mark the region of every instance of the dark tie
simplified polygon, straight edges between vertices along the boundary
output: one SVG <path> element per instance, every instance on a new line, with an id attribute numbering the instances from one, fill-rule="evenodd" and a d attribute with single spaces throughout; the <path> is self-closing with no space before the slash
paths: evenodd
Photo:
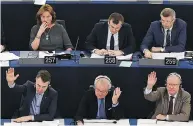
<path id="1" fill-rule="evenodd" d="M 173 108 L 173 98 L 175 97 L 171 96 L 170 95 L 169 108 L 167 115 L 168 114 L 172 114 Z"/>
<path id="2" fill-rule="evenodd" d="M 99 119 L 106 119 L 105 108 L 104 102 L 104 98 L 100 100 L 102 101 L 101 102 L 99 106 Z"/>
<path id="3" fill-rule="evenodd" d="M 114 50 L 114 38 L 113 34 L 112 34 L 110 42 L 110 50 Z"/>
<path id="4" fill-rule="evenodd" d="M 171 39 L 170 34 L 170 30 L 167 30 L 166 39 L 166 46 L 171 46 L 171 40 L 170 37 Z"/>

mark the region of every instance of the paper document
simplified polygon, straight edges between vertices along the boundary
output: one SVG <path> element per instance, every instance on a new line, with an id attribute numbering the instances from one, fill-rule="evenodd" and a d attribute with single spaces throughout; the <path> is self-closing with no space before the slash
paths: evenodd
<path id="1" fill-rule="evenodd" d="M 121 119 L 119 120 L 118 120 L 116 124 L 119 125 L 125 125 L 130 126 L 129 119 Z"/>
<path id="2" fill-rule="evenodd" d="M 185 52 L 181 52 L 177 53 L 152 53 L 152 59 L 165 59 L 165 57 L 170 57 L 177 58 L 179 60 L 180 59 L 184 59 L 184 56 Z"/>
<path id="3" fill-rule="evenodd" d="M 34 0 L 34 4 L 39 5 L 44 5 L 46 2 L 46 0 Z"/>
<path id="4" fill-rule="evenodd" d="M 46 56 L 52 56 L 56 53 L 55 52 L 54 50 L 53 53 L 50 53 L 47 51 L 39 51 L 39 58 L 44 58 Z"/>
<path id="5" fill-rule="evenodd" d="M 9 65 L 9 61 L 0 61 L 0 67 L 8 67 Z"/>
<path id="6" fill-rule="evenodd" d="M 118 66 L 123 67 L 130 67 L 132 63 L 132 61 L 121 61 L 120 65 Z"/>
<path id="7" fill-rule="evenodd" d="M 11 122 L 12 123 L 8 122 L 10 123 L 6 122 L 5 121 L 4 126 L 22 126 L 22 124 L 21 123 Z"/>
<path id="8" fill-rule="evenodd" d="M 130 60 L 132 56 L 132 54 L 127 54 L 129 55 L 121 56 L 117 56 L 115 57 L 119 60 Z M 97 54 L 93 53 L 92 53 L 90 58 L 104 58 L 104 56 L 101 56 Z"/>
<path id="9" fill-rule="evenodd" d="M 0 61 L 4 61 L 15 60 L 19 60 L 17 59 L 21 58 L 12 53 L 8 52 L 2 52 L 4 53 L 0 53 Z"/>
<path id="10" fill-rule="evenodd" d="M 161 121 L 157 121 L 157 124 L 165 126 L 193 126 L 193 123 L 191 122 L 176 122 L 175 120 L 175 122 Z"/>
<path id="11" fill-rule="evenodd" d="M 137 124 L 156 124 L 156 119 L 138 119 L 137 122 Z"/>
<path id="12" fill-rule="evenodd" d="M 102 119 L 89 119 L 91 120 L 84 119 L 84 123 L 112 123 L 116 122 L 116 120 L 112 120 Z"/>

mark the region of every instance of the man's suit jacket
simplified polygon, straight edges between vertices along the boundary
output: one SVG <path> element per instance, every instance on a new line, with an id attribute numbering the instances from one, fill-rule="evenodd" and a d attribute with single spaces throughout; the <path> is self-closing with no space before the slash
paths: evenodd
<path id="1" fill-rule="evenodd" d="M 191 107 L 190 100 L 191 102 L 191 95 L 186 91 L 181 88 L 179 91 L 175 100 L 174 110 L 174 114 L 170 115 L 169 116 L 169 120 L 174 121 L 188 121 L 189 119 Z M 158 91 L 154 91 L 149 94 L 144 94 L 145 98 L 146 99 L 150 101 L 156 101 L 156 107 L 154 115 L 152 117 L 154 120 L 158 114 L 160 114 L 167 115 L 167 114 L 169 107 L 169 96 L 166 87 L 161 87 L 156 90 Z"/>
<path id="2" fill-rule="evenodd" d="M 43 96 L 42 99 L 40 107 L 40 114 L 38 115 L 34 115 L 34 121 L 52 120 L 53 120 L 54 117 L 57 109 L 57 101 L 58 93 L 53 88 L 49 86 L 47 90 L 45 91 Z M 21 85 L 17 85 L 16 83 L 13 89 L 14 90 L 22 93 L 22 97 L 21 104 L 19 109 L 15 114 L 14 116 L 19 117 L 24 116 L 28 116 L 30 112 L 30 106 L 34 97 L 36 93 L 36 90 L 34 82 L 28 81 L 25 84 Z"/>
<path id="3" fill-rule="evenodd" d="M 87 91 L 81 100 L 81 102 L 80 102 L 78 110 L 75 117 L 76 122 L 77 120 L 81 120 L 81 122 L 84 118 L 89 119 L 96 119 L 97 114 L 98 110 L 98 105 L 97 98 L 95 94 L 95 92 L 92 88 L 91 90 Z M 123 112 L 120 106 L 120 102 L 117 107 L 112 107 L 112 97 L 113 93 L 114 92 L 110 91 L 105 98 L 105 107 L 107 119 L 118 119 L 123 118 Z"/>
<path id="4" fill-rule="evenodd" d="M 92 51 L 94 49 L 106 49 L 108 33 L 108 23 L 106 22 L 102 22 L 95 24 L 95 25 L 91 32 L 87 38 L 85 45 L 87 50 Z M 118 34 L 119 38 L 118 37 L 119 43 L 119 50 L 123 51 L 125 56 L 126 55 L 132 53 L 135 51 L 135 44 L 133 35 L 131 25 L 126 23 L 124 23 L 121 28 Z"/>
<path id="5" fill-rule="evenodd" d="M 165 52 L 183 52 L 185 49 L 186 41 L 187 37 L 186 32 L 186 26 L 187 26 L 186 22 L 181 19 L 177 18 L 174 23 L 171 33 L 171 42 L 172 46 L 169 46 L 165 47 Z M 163 47 L 164 41 L 164 29 L 160 21 L 155 21 L 151 23 L 150 27 L 147 32 L 146 36 L 145 36 L 141 45 L 141 51 L 143 52 L 144 49 L 151 49 L 153 47 Z"/>

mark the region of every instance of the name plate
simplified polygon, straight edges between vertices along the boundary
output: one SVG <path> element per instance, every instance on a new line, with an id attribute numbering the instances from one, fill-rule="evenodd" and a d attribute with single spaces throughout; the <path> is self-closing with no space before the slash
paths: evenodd
<path id="1" fill-rule="evenodd" d="M 104 59 L 104 64 L 117 64 L 117 61 L 116 56 L 105 56 Z"/>
<path id="2" fill-rule="evenodd" d="M 56 56 L 45 56 L 44 59 L 44 63 L 47 64 L 56 64 L 57 63 L 57 59 Z"/>
<path id="3" fill-rule="evenodd" d="M 165 62 L 165 65 L 175 66 L 178 65 L 178 61 L 177 58 L 173 57 L 165 57 L 164 64 Z"/>
<path id="4" fill-rule="evenodd" d="M 173 59 L 170 59 L 166 58 L 167 59 L 139 59 L 139 66 L 178 66 L 178 59 L 177 62 Z"/>

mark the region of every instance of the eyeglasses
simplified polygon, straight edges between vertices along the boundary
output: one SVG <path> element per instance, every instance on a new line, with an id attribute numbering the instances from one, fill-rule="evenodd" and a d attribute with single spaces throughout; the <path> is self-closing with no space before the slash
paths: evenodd
<path id="1" fill-rule="evenodd" d="M 169 86 L 172 87 L 176 87 L 180 85 L 181 84 L 175 84 L 165 83 Z"/>
<path id="2" fill-rule="evenodd" d="M 107 90 L 103 91 L 99 90 L 100 89 L 95 88 L 95 91 L 99 92 L 103 94 L 105 94 L 109 92 Z"/>

